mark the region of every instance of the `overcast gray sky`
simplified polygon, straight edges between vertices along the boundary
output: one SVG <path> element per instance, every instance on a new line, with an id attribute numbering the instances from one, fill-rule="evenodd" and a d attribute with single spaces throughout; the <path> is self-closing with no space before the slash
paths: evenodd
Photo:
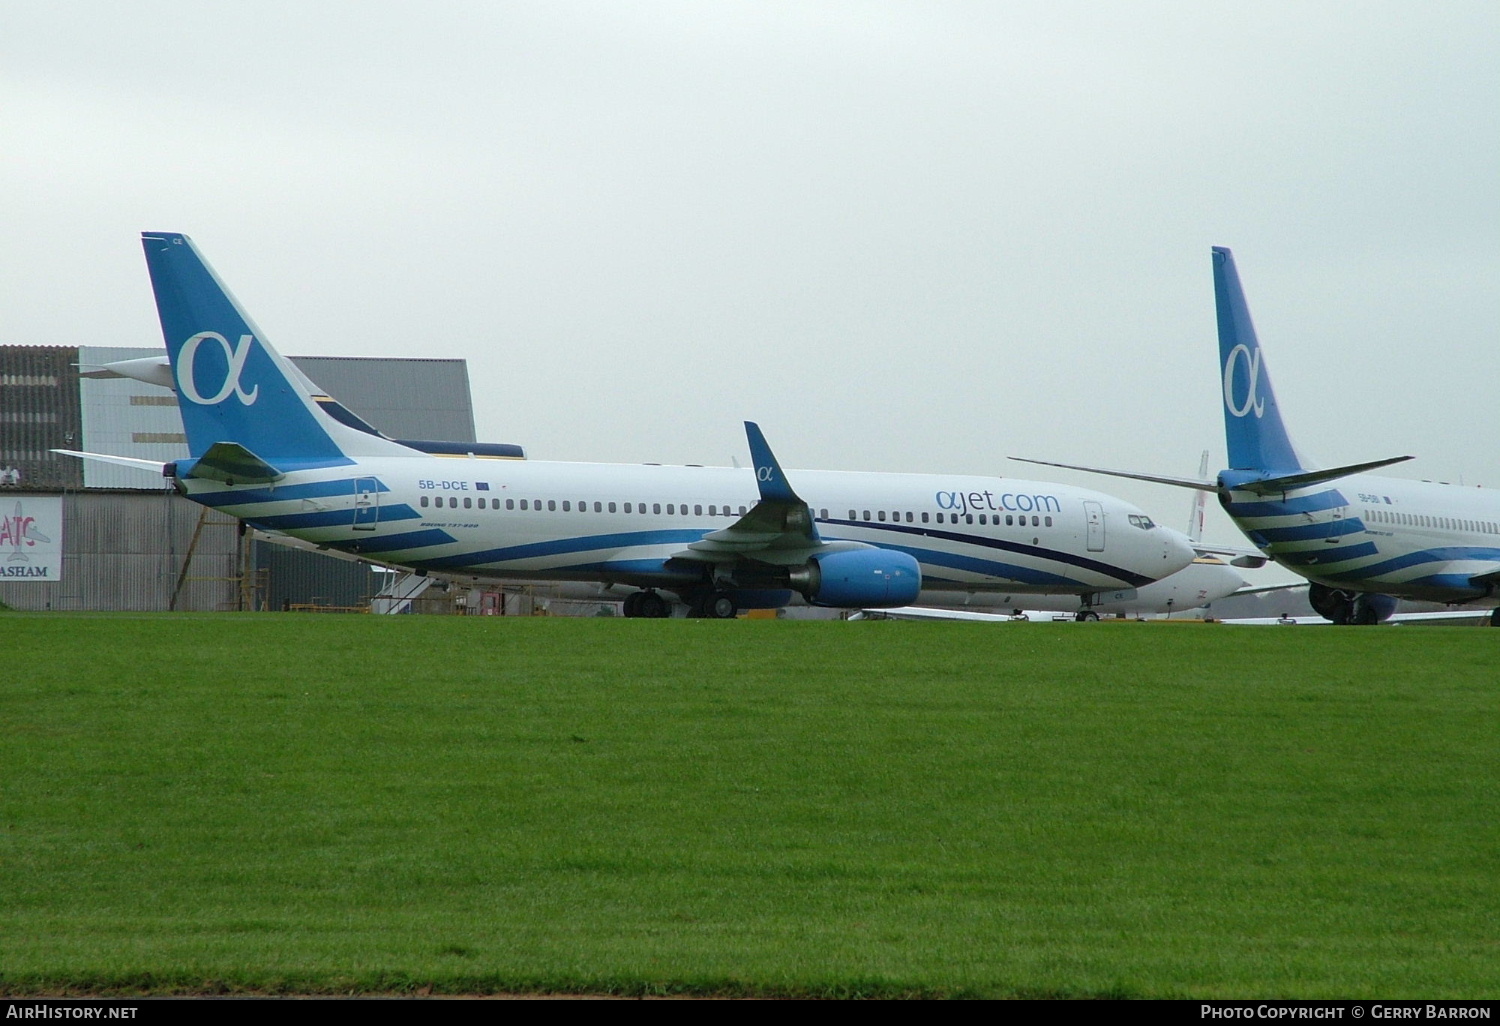
<path id="1" fill-rule="evenodd" d="M 788 467 L 980 473 L 1069 481 L 1125 495 L 1171 526 L 1186 526 L 1187 492 L 1011 464 L 1010 453 L 1191 475 L 1205 446 L 1223 463 L 1209 246 L 1233 246 L 1281 403 L 1299 448 L 1326 465 L 1413 453 L 1406 475 L 1500 486 L 1500 3 L 1478 2 L 730 2 L 117 3 L 8 1 L 0 11 L 0 343 L 161 345 L 138 236 L 143 229 L 188 232 L 280 350 L 290 354 L 467 358 L 481 439 L 524 443 L 535 459 L 744 464 L 743 419 L 757 419 Z M 1209 537 L 1235 543 L 1240 535 L 1215 509 Z"/>

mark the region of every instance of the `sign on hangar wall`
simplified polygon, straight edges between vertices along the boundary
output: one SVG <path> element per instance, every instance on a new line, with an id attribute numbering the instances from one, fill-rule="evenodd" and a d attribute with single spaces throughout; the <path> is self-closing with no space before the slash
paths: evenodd
<path id="1" fill-rule="evenodd" d="M 63 501 L 60 497 L 12 496 L 0 493 L 0 578 L 9 581 L 60 581 L 62 576 L 63 552 Z"/>

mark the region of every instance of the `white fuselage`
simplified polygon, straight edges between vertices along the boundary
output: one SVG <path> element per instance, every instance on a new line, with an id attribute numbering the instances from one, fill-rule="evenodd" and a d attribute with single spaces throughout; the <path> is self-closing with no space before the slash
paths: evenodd
<path id="1" fill-rule="evenodd" d="M 1087 607 L 1100 615 L 1144 616 L 1185 612 L 1207 606 L 1238 591 L 1247 582 L 1231 567 L 1215 557 L 1199 557 L 1186 567 L 1162 579 L 1137 588 L 1103 591 L 1094 596 Z M 945 609 L 1001 610 L 1010 611 L 1025 609 L 1046 612 L 1077 613 L 1086 607 L 1079 597 L 1067 594 L 1036 594 L 1017 592 L 977 591 L 958 595 L 951 591 L 923 591 L 916 604 Z"/>
<path id="2" fill-rule="evenodd" d="M 746 469 L 413 457 L 362 457 L 346 466 L 292 472 L 276 485 L 226 485 L 189 477 L 180 482 L 190 497 L 262 527 L 394 565 L 496 580 L 577 580 L 671 589 L 704 583 L 704 564 L 676 558 L 689 545 L 733 524 L 760 499 L 754 471 Z M 821 540 L 854 542 L 907 552 L 919 562 L 925 590 L 1085 595 L 1143 586 L 1188 566 L 1194 554 L 1180 534 L 1157 527 L 1135 507 L 1101 493 L 1054 484 L 1009 479 L 940 475 L 790 471 L 787 476 L 812 511 Z M 782 562 L 807 557 L 790 552 Z"/>
<path id="3" fill-rule="evenodd" d="M 1451 603 L 1481 598 L 1493 591 L 1492 583 L 1475 579 L 1500 573 L 1500 493 L 1474 488 L 1363 475 L 1357 475 L 1275 496 L 1261 496 L 1234 490 L 1222 501 L 1225 509 L 1252 542 L 1274 561 L 1311 581 L 1334 588 Z"/>

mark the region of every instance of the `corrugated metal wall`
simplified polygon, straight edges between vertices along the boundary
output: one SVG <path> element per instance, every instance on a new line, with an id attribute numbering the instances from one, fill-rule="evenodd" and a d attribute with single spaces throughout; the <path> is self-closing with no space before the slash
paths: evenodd
<path id="1" fill-rule="evenodd" d="M 167 611 L 203 507 L 168 492 L 109 492 L 90 490 L 64 493 L 64 543 L 63 580 L 56 582 L 0 582 L 0 600 L 15 609 Z M 238 524 L 225 514 L 208 511 L 176 609 L 207 611 L 238 608 Z"/>
<path id="2" fill-rule="evenodd" d="M 50 448 L 78 448 L 82 440 L 76 347 L 39 346 L 0 346 L 0 471 L 19 471 L 21 488 L 55 490 L 82 486 L 83 480 L 79 459 L 51 454 Z"/>
<path id="3" fill-rule="evenodd" d="M 282 610 L 298 604 L 348 608 L 366 606 L 384 583 L 384 575 L 376 574 L 369 565 L 272 543 L 256 542 L 255 565 L 263 571 L 266 583 L 266 607 L 272 610 Z"/>
<path id="4" fill-rule="evenodd" d="M 176 396 L 171 390 L 128 378 L 79 378 L 83 445 L 73 447 L 86 451 L 138 458 L 166 463 L 189 456 Z M 158 489 L 163 485 L 160 476 L 136 468 L 94 461 L 82 461 L 85 487 L 113 489 Z M 145 350 L 129 348 L 80 346 L 79 365 L 91 369 L 113 361 L 135 359 L 158 354 Z"/>

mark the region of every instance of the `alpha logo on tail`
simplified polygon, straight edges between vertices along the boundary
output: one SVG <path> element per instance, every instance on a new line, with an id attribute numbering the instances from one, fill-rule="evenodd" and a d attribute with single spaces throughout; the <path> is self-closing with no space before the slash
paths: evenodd
<path id="1" fill-rule="evenodd" d="M 226 400 L 232 394 L 238 397 L 242 405 L 249 406 L 254 404 L 259 394 L 259 385 L 253 385 L 247 393 L 240 381 L 254 338 L 250 333 L 241 335 L 237 346 L 232 346 L 226 337 L 214 331 L 203 331 L 192 336 L 184 342 L 177 359 L 177 381 L 180 394 L 197 405 L 214 406 Z M 222 347 L 227 364 L 223 386 L 213 395 L 205 398 L 198 389 L 196 361 L 199 345 L 211 338 Z"/>
<path id="2" fill-rule="evenodd" d="M 206 460 L 212 451 L 222 454 L 203 466 L 223 464 L 225 477 L 243 481 L 293 467 L 346 465 L 358 456 L 411 455 L 412 450 L 384 438 L 348 427 L 319 408 L 313 384 L 277 353 L 187 237 L 178 233 L 146 232 L 142 240 L 190 453 L 195 460 Z M 247 473 L 243 455 L 221 456 L 243 451 L 263 465 Z"/>
<path id="3" fill-rule="evenodd" d="M 1261 369 L 1261 350 L 1257 347 L 1253 353 L 1242 343 L 1235 346 L 1229 353 L 1224 366 L 1224 398 L 1227 410 L 1235 417 L 1242 418 L 1252 410 L 1259 419 L 1264 415 L 1265 401 L 1258 395 Z M 1235 369 L 1241 357 L 1245 366 L 1247 383 L 1243 403 L 1237 403 L 1234 397 Z"/>

